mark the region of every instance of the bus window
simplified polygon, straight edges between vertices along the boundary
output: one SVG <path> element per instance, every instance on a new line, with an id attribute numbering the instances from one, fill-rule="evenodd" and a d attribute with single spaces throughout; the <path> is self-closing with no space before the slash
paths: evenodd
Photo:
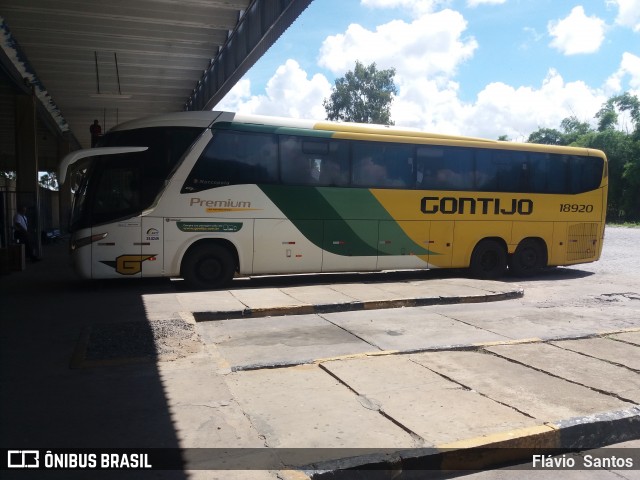
<path id="1" fill-rule="evenodd" d="M 348 146 L 346 142 L 324 139 L 319 139 L 281 135 L 280 140 L 280 155 L 281 177 L 284 184 L 344 186 L 348 184 L 349 173 Z"/>
<path id="2" fill-rule="evenodd" d="M 475 177 L 476 189 L 480 191 L 519 192 L 523 192 L 527 191 L 530 175 L 530 167 L 525 153 L 516 151 L 504 151 L 488 150 L 484 149 L 477 152 L 476 157 L 476 166 Z"/>
<path id="3" fill-rule="evenodd" d="M 94 203 L 91 215 L 93 224 L 99 224 L 139 212 L 142 208 L 140 200 L 140 184 L 142 169 L 142 162 L 138 159 L 132 158 L 128 155 L 121 155 L 113 158 L 105 157 L 101 161 L 95 189 Z"/>
<path id="4" fill-rule="evenodd" d="M 598 188 L 601 182 L 603 174 L 603 163 L 602 159 L 594 157 L 575 156 L 571 156 L 569 160 L 571 185 L 570 193 L 580 193 L 592 190 Z"/>
<path id="5" fill-rule="evenodd" d="M 558 155 L 554 154 L 550 156 L 548 175 L 548 193 L 567 193 L 568 189 L 568 183 L 569 163 L 568 156 L 564 155 Z"/>
<path id="6" fill-rule="evenodd" d="M 420 146 L 417 150 L 417 168 L 418 172 L 417 183 L 418 188 L 440 190 L 472 190 L 474 173 L 473 162 L 473 151 L 469 149 L 437 146 Z"/>
<path id="7" fill-rule="evenodd" d="M 220 130 L 214 132 L 214 136 L 194 166 L 181 190 L 182 193 L 195 192 L 227 185 L 244 184 L 274 183 L 278 181 L 278 146 L 276 136 L 270 134 L 239 132 Z"/>
<path id="8" fill-rule="evenodd" d="M 528 153 L 529 165 L 529 191 L 533 193 L 546 193 L 548 189 L 549 166 L 551 159 L 551 155 L 544 153 Z"/>
<path id="9" fill-rule="evenodd" d="M 353 165 L 353 185 L 383 188 L 412 188 L 414 183 L 413 176 L 413 147 L 409 145 L 368 142 L 354 142 L 352 151 Z"/>

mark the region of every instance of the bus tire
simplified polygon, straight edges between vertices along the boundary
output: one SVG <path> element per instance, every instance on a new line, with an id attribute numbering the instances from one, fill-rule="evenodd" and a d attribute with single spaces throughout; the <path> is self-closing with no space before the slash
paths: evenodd
<path id="1" fill-rule="evenodd" d="M 501 277 L 505 273 L 507 266 L 507 253 L 503 244 L 497 240 L 491 239 L 484 239 L 476 245 L 471 256 L 470 265 L 470 270 L 473 277 L 481 279 L 496 279 Z"/>
<path id="2" fill-rule="evenodd" d="M 509 260 L 509 270 L 514 275 L 524 277 L 532 276 L 541 272 L 547 265 L 547 251 L 541 241 L 531 238 L 522 240 Z"/>
<path id="3" fill-rule="evenodd" d="M 205 289 L 217 289 L 228 285 L 231 281 L 235 272 L 235 266 L 234 257 L 228 249 L 220 245 L 207 243 L 194 246 L 188 251 L 183 260 L 181 268 L 181 275 L 189 287 L 200 290 Z"/>

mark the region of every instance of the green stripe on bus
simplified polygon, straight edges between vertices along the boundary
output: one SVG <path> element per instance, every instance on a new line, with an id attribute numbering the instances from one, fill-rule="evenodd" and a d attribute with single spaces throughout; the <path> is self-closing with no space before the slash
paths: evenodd
<path id="1" fill-rule="evenodd" d="M 269 185 L 258 185 L 269 198 L 301 232 L 306 238 L 320 248 L 338 255 L 353 256 L 401 255 L 401 251 L 396 252 L 391 249 L 379 250 L 378 237 L 379 221 L 386 221 L 385 234 L 393 245 L 410 245 L 410 250 L 417 255 L 426 255 L 431 252 L 412 241 L 368 189 L 344 189 L 329 187 L 323 188 Z M 310 220 L 324 221 L 324 229 L 314 228 Z"/>

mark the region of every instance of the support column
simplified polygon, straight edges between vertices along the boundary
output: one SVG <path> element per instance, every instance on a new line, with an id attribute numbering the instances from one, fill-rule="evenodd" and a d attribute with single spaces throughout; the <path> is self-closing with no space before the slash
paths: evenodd
<path id="1" fill-rule="evenodd" d="M 68 175 L 64 184 L 59 184 L 59 223 L 61 232 L 68 232 L 72 198 L 70 177 Z M 70 152 L 70 142 L 65 138 L 60 138 L 58 141 L 58 163 Z"/>
<path id="2" fill-rule="evenodd" d="M 16 181 L 18 205 L 26 205 L 28 209 L 28 215 L 29 227 L 33 242 L 36 255 L 40 256 L 42 252 L 41 241 L 41 235 L 38 172 L 37 130 L 36 97 L 32 95 L 16 95 L 16 104 L 15 128 L 16 136 L 16 154 L 17 176 Z"/>

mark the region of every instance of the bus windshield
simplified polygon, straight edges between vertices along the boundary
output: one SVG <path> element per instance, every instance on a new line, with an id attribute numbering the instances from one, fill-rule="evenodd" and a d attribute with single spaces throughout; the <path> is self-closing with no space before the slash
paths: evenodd
<path id="1" fill-rule="evenodd" d="M 185 153 L 204 129 L 197 127 L 154 127 L 132 130 L 110 132 L 99 140 L 97 147 L 140 146 L 149 147 L 145 151 L 93 157 L 91 162 L 82 163 L 76 170 L 81 177 L 74 199 L 70 228 L 72 232 L 79 229 L 137 215 L 152 205 L 166 184 Z"/>

